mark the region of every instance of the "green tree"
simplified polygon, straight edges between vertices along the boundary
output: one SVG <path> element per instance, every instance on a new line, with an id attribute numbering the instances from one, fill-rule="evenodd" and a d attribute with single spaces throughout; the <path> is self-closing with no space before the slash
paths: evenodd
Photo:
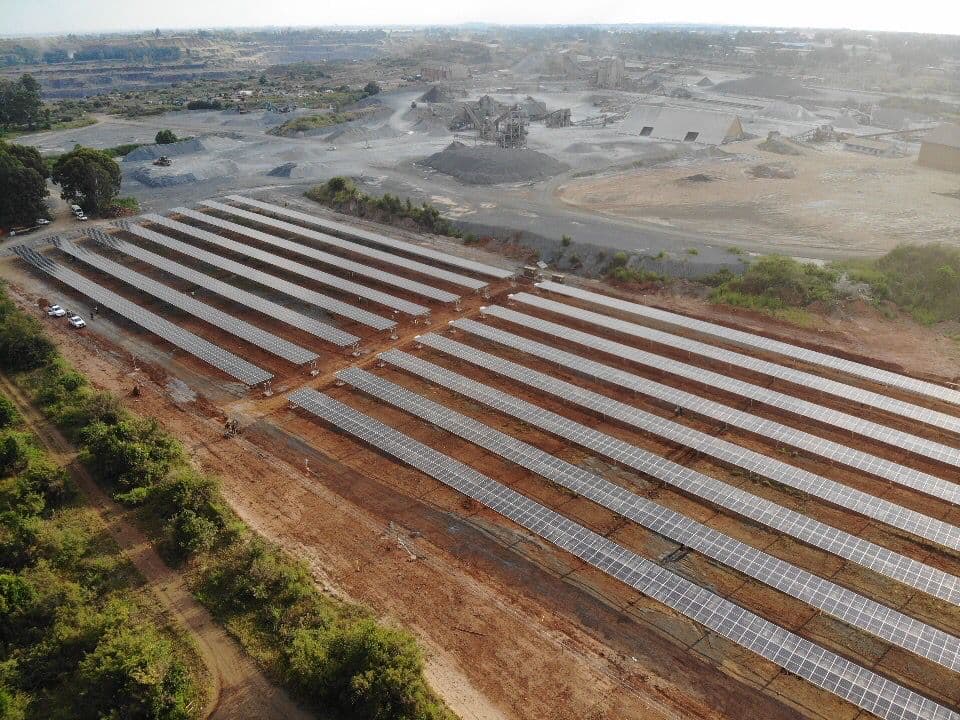
<path id="1" fill-rule="evenodd" d="M 69 202 L 78 204 L 86 210 L 101 213 L 107 209 L 119 192 L 121 181 L 121 172 L 118 163 L 106 152 L 77 145 L 73 150 L 59 157 L 53 166 L 52 177 L 53 181 L 61 186 L 61 197 Z"/>
<path id="2" fill-rule="evenodd" d="M 156 144 L 171 144 L 177 142 L 178 139 L 174 132 L 168 129 L 162 129 L 156 134 L 155 139 Z"/>
<path id="3" fill-rule="evenodd" d="M 171 642 L 149 626 L 132 627 L 128 625 L 108 632 L 95 649 L 84 657 L 78 669 L 78 694 L 82 700 L 82 718 L 129 718 L 165 720 L 187 720 L 196 716 L 191 706 L 195 699 L 196 691 L 188 667 L 177 657 Z"/>
<path id="4" fill-rule="evenodd" d="M 6 127 L 13 126 L 26 126 L 32 129 L 41 116 L 42 104 L 40 93 L 40 84 L 29 74 L 24 74 L 17 81 L 0 80 L 0 125 Z"/>
<path id="5" fill-rule="evenodd" d="M 38 152 L 32 148 L 0 142 L 0 226 L 9 227 L 20 225 L 32 225 L 38 217 L 43 217 L 47 212 L 44 198 L 49 194 L 45 180 L 47 173 L 46 167 Z"/>
<path id="6" fill-rule="evenodd" d="M 14 405 L 6 396 L 0 395 L 0 428 L 4 428 L 14 424 L 19 421 L 19 414 Z"/>
<path id="7" fill-rule="evenodd" d="M 81 436 L 84 447 L 83 459 L 102 479 L 124 491 L 154 486 L 165 477 L 174 461 L 180 456 L 180 447 L 160 426 L 155 420 L 148 420 L 127 418 L 113 425 L 99 422 L 85 428 Z"/>
<path id="8" fill-rule="evenodd" d="M 370 81 L 365 85 L 363 89 L 365 93 L 369 96 L 378 94 L 381 92 L 381 88 L 379 84 L 374 81 Z"/>

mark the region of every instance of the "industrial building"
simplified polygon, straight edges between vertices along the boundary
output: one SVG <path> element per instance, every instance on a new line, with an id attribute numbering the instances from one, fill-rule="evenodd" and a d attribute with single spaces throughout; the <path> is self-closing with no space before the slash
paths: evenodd
<path id="1" fill-rule="evenodd" d="M 666 140 L 717 145 L 742 139 L 744 134 L 739 116 L 732 114 L 682 108 L 670 108 L 658 106 L 637 107 L 629 118 L 630 130 L 643 136 Z"/>
<path id="2" fill-rule="evenodd" d="M 955 172 L 960 172 L 960 125 L 952 124 L 944 124 L 934 129 L 923 138 L 918 159 L 919 165 Z"/>

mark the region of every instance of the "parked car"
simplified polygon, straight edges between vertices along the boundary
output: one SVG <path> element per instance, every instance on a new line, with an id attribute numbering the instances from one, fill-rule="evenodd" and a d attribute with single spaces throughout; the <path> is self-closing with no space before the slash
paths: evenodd
<path id="1" fill-rule="evenodd" d="M 78 315 L 73 315 L 67 319 L 69 323 L 73 328 L 84 328 L 86 325 L 85 321 Z"/>
<path id="2" fill-rule="evenodd" d="M 36 222 L 39 225 L 45 225 L 50 224 L 50 220 L 43 218 L 38 218 Z"/>
<path id="3" fill-rule="evenodd" d="M 87 221 L 88 219 L 89 218 L 85 215 L 81 214 L 82 215 L 78 215 L 77 218 L 80 221 Z"/>
<path id="4" fill-rule="evenodd" d="M 47 312 L 48 316 L 55 317 L 62 317 L 66 315 L 66 310 L 57 304 L 48 307 Z"/>

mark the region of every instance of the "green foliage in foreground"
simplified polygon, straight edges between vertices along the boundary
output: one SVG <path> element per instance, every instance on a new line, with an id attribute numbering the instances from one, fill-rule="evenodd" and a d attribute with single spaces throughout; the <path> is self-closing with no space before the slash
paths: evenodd
<path id="1" fill-rule="evenodd" d="M 144 523 L 171 562 L 183 563 L 195 594 L 277 681 L 282 682 L 304 700 L 342 717 L 375 720 L 447 720 L 453 716 L 431 692 L 423 677 L 423 658 L 409 634 L 380 626 L 363 609 L 328 598 L 316 589 L 305 566 L 251 532 L 231 511 L 219 492 L 218 481 L 191 468 L 181 446 L 154 421 L 129 415 L 112 395 L 96 391 L 55 352 L 25 367 L 11 365 L 8 357 L 0 356 L 0 370 L 21 370 L 18 380 L 39 407 L 81 447 L 81 457 L 93 474 L 122 502 L 138 508 Z M 98 688 L 111 686 L 115 697 L 130 703 L 144 698 L 143 691 L 127 682 L 135 667 L 156 669 L 145 676 L 175 678 L 179 670 L 117 624 L 98 620 L 110 642 L 86 647 L 81 677 Z M 26 327 L 32 338 L 40 330 L 9 303 L 0 300 L 0 324 L 18 316 L 11 326 Z M 89 691 L 88 702 L 103 717 L 179 718 L 187 715 L 134 713 L 106 714 L 96 704 L 110 695 Z M 14 439 L 6 453 L 11 464 L 29 463 L 19 440 Z M 165 696 L 177 701 L 182 694 L 170 690 Z M 69 711 L 61 717 L 91 717 Z"/>
<path id="2" fill-rule="evenodd" d="M 0 227 L 32 226 L 37 219 L 47 215 L 47 209 L 44 201 L 48 193 L 46 182 L 49 172 L 44 162 L 35 148 L 5 143 L 0 140 Z"/>
<path id="3" fill-rule="evenodd" d="M 185 640 L 174 632 L 140 588 L 140 578 L 118 550 L 95 513 L 76 502 L 76 496 L 64 470 L 49 461 L 32 436 L 13 427 L 0 432 L 0 719 L 39 718 L 61 719 L 140 718 L 147 720 L 188 720 L 199 717 L 204 695 L 195 653 Z M 0 407 L 10 403 L 0 395 Z"/>
<path id="4" fill-rule="evenodd" d="M 366 194 L 359 190 L 351 180 L 336 175 L 325 183 L 312 187 L 304 193 L 306 197 L 317 202 L 360 217 L 368 217 L 386 223 L 396 223 L 406 220 L 412 221 L 419 231 L 452 237 L 463 238 L 463 233 L 452 222 L 442 216 L 437 208 L 425 202 L 420 205 L 414 205 L 408 197 L 405 201 L 388 193 L 378 198 Z"/>
<path id="5" fill-rule="evenodd" d="M 792 307 L 805 307 L 814 302 L 830 303 L 837 299 L 835 284 L 839 277 L 838 271 L 831 268 L 822 268 L 810 263 L 802 263 L 788 257 L 773 255 L 760 258 L 741 275 L 729 279 L 718 286 L 712 294 L 714 300 L 734 305 L 763 310 L 779 310 Z"/>

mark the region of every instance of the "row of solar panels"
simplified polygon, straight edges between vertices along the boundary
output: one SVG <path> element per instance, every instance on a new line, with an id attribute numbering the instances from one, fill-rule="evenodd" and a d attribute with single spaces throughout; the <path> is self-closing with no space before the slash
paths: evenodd
<path id="1" fill-rule="evenodd" d="M 940 570 L 885 548 L 686 467 L 612 436 L 402 351 L 390 350 L 378 356 L 384 361 L 430 382 L 453 391 L 504 414 L 647 475 L 681 491 L 786 535 L 867 568 L 879 574 L 956 605 L 960 605 L 960 579 Z"/>
<path id="2" fill-rule="evenodd" d="M 601 363 L 483 324 L 465 320 L 454 325 L 473 334 L 545 360 L 589 378 L 603 381 L 652 397 L 675 408 L 691 411 L 708 418 L 863 471 L 952 503 L 960 503 L 960 486 L 929 474 L 768 419 L 757 416 Z M 592 350 L 637 363 L 760 402 L 838 427 L 951 464 L 960 463 L 960 452 L 953 448 L 761 387 L 541 319 L 497 306 L 481 308 L 482 314 L 506 320 L 519 326 L 581 345 Z"/>
<path id="3" fill-rule="evenodd" d="M 799 636 L 601 536 L 446 455 L 440 453 L 334 399 L 310 389 L 302 389 L 288 396 L 292 403 L 391 456 L 423 472 L 493 510 L 602 571 L 787 670 L 877 716 L 891 720 L 958 720 L 959 714 L 919 694 Z M 683 536 L 684 530 L 692 529 L 691 539 L 703 538 L 703 548 L 717 554 L 751 550 L 727 545 L 716 534 L 701 534 L 689 521 L 674 514 L 662 515 L 639 496 L 619 494 L 600 479 L 566 465 L 558 465 L 539 451 L 407 392 L 398 392 L 382 381 L 351 370 L 343 378 L 432 421 L 467 436 L 501 455 L 554 479 L 574 476 L 570 484 L 601 502 L 621 508 L 628 505 L 664 531 Z M 883 632 L 927 656 L 933 655 L 953 666 L 956 658 L 937 654 L 940 646 L 956 647 L 956 639 L 892 611 L 809 574 L 798 577 L 797 591 L 877 633 Z M 769 582 L 781 582 L 782 562 L 761 553 L 740 564 L 757 575 L 769 574 Z M 844 611 L 844 600 L 862 613 Z M 737 552 L 728 557 L 736 562 Z"/>
<path id="4" fill-rule="evenodd" d="M 67 241 L 56 239 L 54 243 L 63 253 L 287 361 L 298 364 L 316 361 L 318 354 L 128 268 L 121 263 Z M 103 246 L 126 254 L 170 274 L 341 347 L 356 346 L 360 338 L 141 247 L 96 230 L 86 233 Z M 356 322 L 380 330 L 393 330 L 395 321 L 190 244 L 138 224 L 122 221 L 118 226 L 137 237 Z M 141 219 L 227 251 L 375 303 L 416 318 L 429 315 L 429 308 L 196 227 L 167 217 L 149 213 Z M 206 213 L 180 208 L 180 215 L 332 267 L 441 302 L 459 302 L 459 296 L 448 291 L 310 247 Z M 475 290 L 487 287 L 487 282 L 330 236 L 216 202 L 206 204 L 211 209 L 331 245 L 371 259 Z M 143 326 L 163 327 L 163 338 L 175 336 L 154 312 L 135 313 L 120 296 L 56 263 L 41 263 L 35 254 L 27 258 L 36 268 L 49 272 L 56 267 L 58 278 L 94 299 L 111 298 L 100 303 L 106 307 L 123 307 L 116 312 Z M 221 348 L 214 354 L 210 342 L 194 343 L 194 333 L 176 333 L 178 347 L 193 353 L 241 381 L 256 384 L 267 381 L 273 375 L 248 363 L 238 365 L 236 356 Z M 430 250 L 429 258 L 456 266 L 460 259 Z M 466 270 L 479 271 L 487 266 L 467 261 Z M 486 274 L 500 278 L 502 272 L 490 267 Z"/>
<path id="5" fill-rule="evenodd" d="M 90 298 L 102 306 L 109 309 L 181 349 L 197 357 L 243 383 L 252 386 L 272 380 L 272 374 L 139 306 L 29 248 L 20 245 L 14 251 L 28 263 Z"/>
<path id="6" fill-rule="evenodd" d="M 921 395 L 960 405 L 960 391 L 854 361 L 717 324 L 699 320 L 675 313 L 553 282 L 542 282 L 537 284 L 539 288 L 630 314 L 683 328 L 746 347 L 751 347 L 856 376 Z"/>
<path id="7" fill-rule="evenodd" d="M 526 293 L 513 296 L 520 302 L 578 321 L 601 327 L 650 342 L 665 345 L 675 349 L 781 380 L 812 390 L 898 415 L 954 432 L 960 432 L 960 417 L 940 412 L 855 386 L 691 339 L 613 317 Z M 950 392 L 944 387 L 943 393 Z"/>
<path id="8" fill-rule="evenodd" d="M 960 671 L 960 643 L 948 634 L 739 541 L 539 449 L 362 369 L 354 367 L 336 373 L 338 379 L 384 402 L 388 403 L 527 469 L 679 544 L 699 552 L 867 632 L 956 671 Z"/>
<path id="9" fill-rule="evenodd" d="M 947 548 L 960 551 L 960 529 L 947 523 L 828 479 L 811 472 L 687 426 L 661 417 L 587 389 L 440 335 L 431 333 L 417 337 L 418 342 L 479 367 L 642 431 L 650 433 L 732 466 L 740 468 L 900 529 Z M 479 324 L 466 320 L 453 323 L 459 327 L 471 327 Z"/>

